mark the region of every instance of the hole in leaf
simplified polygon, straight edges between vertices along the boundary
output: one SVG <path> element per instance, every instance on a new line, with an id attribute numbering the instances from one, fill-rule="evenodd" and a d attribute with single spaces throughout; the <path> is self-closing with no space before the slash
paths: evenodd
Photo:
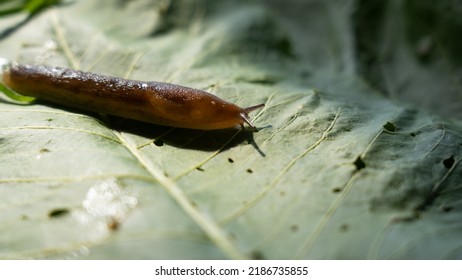
<path id="1" fill-rule="evenodd" d="M 51 210 L 48 214 L 48 216 L 51 218 L 55 218 L 60 217 L 66 215 L 70 212 L 69 209 L 63 208 L 58 208 Z"/>
<path id="2" fill-rule="evenodd" d="M 233 163 L 235 161 L 231 158 L 228 158 L 228 162 Z"/>
<path id="3" fill-rule="evenodd" d="M 163 146 L 164 144 L 164 140 L 160 139 L 156 139 L 154 142 L 155 145 L 158 146 Z"/>
<path id="4" fill-rule="evenodd" d="M 387 122 L 384 126 L 383 124 L 383 128 L 388 131 L 391 132 L 396 132 L 396 128 L 394 124 L 390 122 Z"/>
<path id="5" fill-rule="evenodd" d="M 410 136 L 415 137 L 416 135 L 416 134 L 412 132 L 411 131 Z"/>
<path id="6" fill-rule="evenodd" d="M 366 167 L 365 163 L 364 162 L 361 158 L 360 156 L 359 156 L 354 163 L 354 164 L 356 167 L 357 171 L 358 171 Z"/>
<path id="7" fill-rule="evenodd" d="M 448 169 L 450 169 L 453 165 L 455 161 L 454 156 L 452 156 L 444 160 L 443 161 L 443 165 Z"/>

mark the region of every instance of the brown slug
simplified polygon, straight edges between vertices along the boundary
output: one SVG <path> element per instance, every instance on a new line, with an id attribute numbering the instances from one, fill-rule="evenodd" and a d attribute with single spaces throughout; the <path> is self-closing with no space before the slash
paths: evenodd
<path id="1" fill-rule="evenodd" d="M 265 106 L 264 104 L 243 108 L 219 98 L 207 92 L 200 90 L 162 82 L 148 82 L 124 79 L 75 70 L 56 67 L 32 65 L 23 65 L 12 63 L 3 68 L 2 82 L 11 89 L 23 95 L 35 97 L 50 102 L 84 110 L 113 115 L 161 125 L 193 129 L 210 130 L 230 128 L 238 126 L 244 127 L 245 122 L 255 131 L 258 131 L 249 118 L 248 113 Z"/>

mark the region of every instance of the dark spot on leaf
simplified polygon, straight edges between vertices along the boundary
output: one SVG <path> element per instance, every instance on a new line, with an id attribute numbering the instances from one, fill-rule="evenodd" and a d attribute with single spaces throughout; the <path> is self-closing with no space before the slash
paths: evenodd
<path id="1" fill-rule="evenodd" d="M 290 228 L 291 231 L 293 232 L 297 232 L 299 228 L 298 225 L 292 225 Z"/>
<path id="2" fill-rule="evenodd" d="M 417 41 L 415 47 L 417 55 L 418 55 L 423 62 L 428 59 L 431 55 L 434 48 L 434 42 L 433 38 L 429 35 L 425 36 L 424 36 Z"/>
<path id="3" fill-rule="evenodd" d="M 21 215 L 20 219 L 21 217 L 21 220 L 27 220 L 30 218 L 26 215 Z"/>
<path id="4" fill-rule="evenodd" d="M 70 213 L 69 209 L 63 208 L 58 208 L 51 210 L 48 214 L 48 216 L 51 218 L 56 218 L 61 217 Z"/>
<path id="5" fill-rule="evenodd" d="M 196 170 L 201 171 L 201 172 L 206 171 L 204 169 L 200 167 L 196 167 Z"/>
<path id="6" fill-rule="evenodd" d="M 451 212 L 454 208 L 451 206 L 444 206 L 440 208 L 442 209 L 441 210 L 444 212 Z"/>
<path id="7" fill-rule="evenodd" d="M 390 122 L 387 122 L 384 126 L 383 124 L 383 128 L 388 131 L 391 132 L 395 132 L 396 130 L 396 128 L 394 124 Z"/>
<path id="8" fill-rule="evenodd" d="M 366 167 L 365 163 L 364 162 L 361 158 L 360 156 L 359 156 L 354 163 L 354 164 L 356 167 L 357 171 L 358 171 Z"/>
<path id="9" fill-rule="evenodd" d="M 260 251 L 252 251 L 250 254 L 250 259 L 259 260 L 265 260 L 265 258 L 262 252 Z"/>
<path id="10" fill-rule="evenodd" d="M 54 121 L 52 120 L 54 119 L 50 118 L 46 120 L 49 122 Z"/>
<path id="11" fill-rule="evenodd" d="M 280 194 L 280 196 L 285 196 L 285 192 L 283 191 L 281 191 Z"/>
<path id="12" fill-rule="evenodd" d="M 246 170 L 247 173 L 253 173 L 253 170 L 249 168 L 249 169 Z"/>
<path id="13" fill-rule="evenodd" d="M 164 140 L 160 139 L 156 139 L 154 142 L 155 145 L 158 146 L 163 146 L 164 144 Z"/>
<path id="14" fill-rule="evenodd" d="M 288 37 L 281 37 L 276 43 L 276 45 L 280 52 L 285 55 L 291 58 L 295 58 L 295 53 L 294 55 L 292 44 Z"/>
<path id="15" fill-rule="evenodd" d="M 420 218 L 420 212 L 416 211 L 413 212 L 413 213 L 407 216 L 396 217 L 391 220 L 391 223 L 408 223 L 413 222 Z"/>
<path id="16" fill-rule="evenodd" d="M 342 224 L 340 227 L 340 231 L 342 232 L 344 232 L 348 231 L 350 226 L 349 225 L 345 223 L 346 224 Z"/>
<path id="17" fill-rule="evenodd" d="M 342 191 L 342 189 L 337 187 L 337 188 L 332 189 L 333 194 L 334 193 L 338 193 Z"/>
<path id="18" fill-rule="evenodd" d="M 454 156 L 452 156 L 444 160 L 443 161 L 443 165 L 448 169 L 450 169 L 453 165 L 455 162 Z"/>
<path id="19" fill-rule="evenodd" d="M 247 83 L 266 85 L 273 85 L 277 83 L 278 81 L 279 80 L 275 77 L 271 77 L 267 76 L 268 77 L 263 77 L 247 78 L 243 78 L 237 79 L 238 81 L 249 82 Z"/>
<path id="20" fill-rule="evenodd" d="M 301 77 L 304 78 L 309 78 L 307 77 L 311 76 L 311 72 L 307 70 L 303 70 L 300 74 Z"/>
<path id="21" fill-rule="evenodd" d="M 228 158 L 228 162 L 233 163 L 235 161 L 231 158 Z"/>
<path id="22" fill-rule="evenodd" d="M 43 148 L 38 151 L 41 153 L 46 153 L 50 152 L 50 150 L 46 148 Z"/>
<path id="23" fill-rule="evenodd" d="M 433 204 L 439 195 L 439 191 L 431 191 L 418 205 L 414 207 L 414 212 L 419 214 L 425 210 Z"/>
<path id="24" fill-rule="evenodd" d="M 416 135 L 416 134 L 412 132 L 411 131 L 410 136 L 415 137 Z"/>
<path id="25" fill-rule="evenodd" d="M 120 222 L 115 218 L 111 218 L 107 225 L 108 227 L 108 229 L 112 230 L 110 231 L 115 231 L 119 229 L 120 225 Z"/>

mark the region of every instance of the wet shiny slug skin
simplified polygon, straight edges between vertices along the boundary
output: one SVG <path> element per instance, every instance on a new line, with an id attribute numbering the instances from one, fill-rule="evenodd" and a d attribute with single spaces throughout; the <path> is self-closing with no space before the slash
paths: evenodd
<path id="1" fill-rule="evenodd" d="M 264 106 L 264 104 L 243 108 L 219 98 L 204 91 L 172 84 L 159 82 L 148 82 L 124 79 L 64 68 L 32 65 L 23 65 L 12 63 L 3 69 L 2 81 L 6 86 L 23 95 L 36 97 L 49 102 L 94 112 L 109 114 L 161 125 L 194 129 L 209 130 L 231 128 L 247 123 L 253 130 L 257 130 L 250 120 L 248 113 Z"/>

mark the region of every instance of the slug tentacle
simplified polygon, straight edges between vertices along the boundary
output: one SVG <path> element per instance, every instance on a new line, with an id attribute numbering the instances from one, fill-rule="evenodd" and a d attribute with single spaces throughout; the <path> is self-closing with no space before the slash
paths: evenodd
<path id="1" fill-rule="evenodd" d="M 241 119 L 251 127 L 254 132 L 258 132 L 258 128 L 253 124 L 249 116 L 247 115 L 251 112 L 260 108 L 262 108 L 266 105 L 264 104 L 259 104 L 257 105 L 252 106 L 244 108 L 243 108 L 241 113 L 240 114 Z M 241 125 L 242 128 L 244 128 L 243 123 Z"/>
<path id="2" fill-rule="evenodd" d="M 240 112 L 240 116 L 244 122 L 248 124 L 254 132 L 258 132 L 258 128 L 252 123 L 249 117 L 246 112 L 242 112 L 241 114 Z M 244 128 L 244 123 L 241 123 L 241 127 Z"/>
<path id="3" fill-rule="evenodd" d="M 1 80 L 7 87 L 23 95 L 35 97 L 53 103 L 95 112 L 109 114 L 161 125 L 193 129 L 210 130 L 232 128 L 247 123 L 255 131 L 259 131 L 252 123 L 248 115 L 252 111 L 264 107 L 264 104 L 243 108 L 219 98 L 207 92 L 195 89 L 167 83 L 130 80 L 63 68 L 37 65 L 23 65 L 12 63 L 3 69 Z"/>
<path id="4" fill-rule="evenodd" d="M 257 105 L 256 105 L 244 108 L 243 110 L 248 114 L 253 111 L 264 107 L 266 105 L 264 104 L 259 104 Z"/>

